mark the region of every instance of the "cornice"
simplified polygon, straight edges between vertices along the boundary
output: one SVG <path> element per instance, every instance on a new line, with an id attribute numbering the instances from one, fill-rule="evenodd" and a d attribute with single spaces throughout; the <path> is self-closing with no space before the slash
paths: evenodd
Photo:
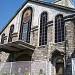
<path id="1" fill-rule="evenodd" d="M 75 18 L 75 14 L 71 14 L 73 15 L 69 15 L 65 17 L 64 18 L 64 22 L 69 21 L 73 21 Z"/>

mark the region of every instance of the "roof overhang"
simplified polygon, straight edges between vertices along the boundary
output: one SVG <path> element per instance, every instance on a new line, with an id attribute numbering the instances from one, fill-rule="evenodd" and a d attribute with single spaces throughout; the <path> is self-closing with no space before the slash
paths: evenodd
<path id="1" fill-rule="evenodd" d="M 21 41 L 14 41 L 16 42 L 12 42 L 5 44 L 0 44 L 0 49 L 1 51 L 10 52 L 22 51 L 29 50 L 34 51 L 35 49 L 36 48 L 28 43 Z"/>

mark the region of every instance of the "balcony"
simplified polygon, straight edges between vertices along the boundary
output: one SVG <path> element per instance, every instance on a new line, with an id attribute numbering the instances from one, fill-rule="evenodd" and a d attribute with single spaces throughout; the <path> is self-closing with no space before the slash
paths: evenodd
<path id="1" fill-rule="evenodd" d="M 4 44 L 0 44 L 0 49 L 1 51 L 10 52 L 22 51 L 23 49 L 23 51 L 26 50 L 30 50 L 34 51 L 35 49 L 36 48 L 28 43 L 24 42 L 21 40 L 18 41 L 11 42 Z"/>

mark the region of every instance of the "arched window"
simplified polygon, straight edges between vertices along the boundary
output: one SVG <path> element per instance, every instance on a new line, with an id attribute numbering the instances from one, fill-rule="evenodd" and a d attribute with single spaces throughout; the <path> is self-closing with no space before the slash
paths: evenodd
<path id="1" fill-rule="evenodd" d="M 20 29 L 20 35 L 19 39 L 24 41 L 25 42 L 30 43 L 30 37 L 31 29 L 32 17 L 32 9 L 33 8 L 29 7 L 28 8 L 24 10 L 22 17 L 22 21 Z"/>
<path id="2" fill-rule="evenodd" d="M 4 44 L 5 33 L 3 33 L 1 39 L 1 44 Z"/>
<path id="3" fill-rule="evenodd" d="M 47 12 L 43 12 L 41 15 L 40 20 L 40 34 L 39 41 L 39 45 L 46 45 L 47 43 Z"/>
<path id="4" fill-rule="evenodd" d="M 63 16 L 64 15 L 60 14 L 56 16 L 55 19 L 55 43 L 64 41 L 64 27 Z"/>
<path id="5" fill-rule="evenodd" d="M 14 25 L 11 25 L 10 28 L 9 35 L 8 42 L 12 42 L 12 34 L 14 31 Z"/>

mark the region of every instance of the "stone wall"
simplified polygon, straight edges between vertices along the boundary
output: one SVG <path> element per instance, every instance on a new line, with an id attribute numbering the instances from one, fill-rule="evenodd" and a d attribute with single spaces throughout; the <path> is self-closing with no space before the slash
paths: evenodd
<path id="1" fill-rule="evenodd" d="M 9 54 L 10 53 L 0 52 L 0 61 L 2 62 L 6 62 L 8 60 Z"/>
<path id="2" fill-rule="evenodd" d="M 74 25 L 73 21 L 67 21 L 66 23 L 65 21 L 66 34 L 66 40 L 67 42 L 66 41 L 67 47 L 67 56 L 71 56 L 74 50 Z"/>
<path id="3" fill-rule="evenodd" d="M 36 26 L 32 28 L 31 31 L 30 44 L 36 47 L 38 44 L 38 26 Z"/>
<path id="4" fill-rule="evenodd" d="M 74 42 L 74 31 L 75 33 L 74 28 L 74 24 L 73 20 L 69 20 L 71 21 L 66 21 L 65 23 L 66 35 L 66 75 L 72 75 L 72 65 L 71 61 L 72 55 L 74 51 L 74 45 L 75 47 Z"/>
<path id="5" fill-rule="evenodd" d="M 47 45 L 45 46 L 40 46 L 36 48 L 33 54 L 33 57 L 31 57 L 35 60 L 47 60 L 48 50 L 48 46 Z"/>

